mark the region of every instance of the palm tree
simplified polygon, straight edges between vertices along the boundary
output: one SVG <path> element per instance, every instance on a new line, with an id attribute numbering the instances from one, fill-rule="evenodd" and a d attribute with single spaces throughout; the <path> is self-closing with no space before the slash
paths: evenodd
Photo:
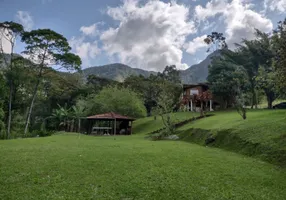
<path id="1" fill-rule="evenodd" d="M 68 109 L 66 103 L 64 107 L 63 107 L 58 104 L 58 109 L 54 109 L 52 113 L 52 116 L 51 116 L 47 118 L 54 119 L 57 121 L 58 121 L 58 130 L 60 126 L 64 126 L 65 130 L 65 131 L 69 130 L 70 125 L 70 121 L 69 120 L 71 117 L 70 109 Z"/>
<path id="2" fill-rule="evenodd" d="M 72 106 L 72 110 L 73 118 L 77 120 L 78 124 L 77 128 L 77 132 L 80 132 L 81 126 L 81 117 L 85 116 L 86 107 L 84 103 L 85 102 L 80 101 L 79 100 L 75 106 Z"/>

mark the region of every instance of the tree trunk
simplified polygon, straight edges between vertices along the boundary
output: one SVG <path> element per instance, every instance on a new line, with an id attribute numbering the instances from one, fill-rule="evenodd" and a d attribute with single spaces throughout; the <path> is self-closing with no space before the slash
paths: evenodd
<path id="1" fill-rule="evenodd" d="M 252 102 L 251 109 L 255 108 L 254 107 L 254 105 L 257 110 L 256 94 L 255 87 L 255 86 L 253 82 L 252 81 L 251 86 L 252 98 Z"/>
<path id="2" fill-rule="evenodd" d="M 272 94 L 268 94 L 267 97 L 268 109 L 272 109 L 273 108 L 272 103 L 273 103 L 273 99 L 271 95 Z"/>
<path id="3" fill-rule="evenodd" d="M 26 135 L 29 127 L 30 121 L 31 116 L 33 108 L 37 93 L 39 84 L 40 84 L 40 81 L 42 77 L 42 72 L 44 67 L 44 63 L 46 58 L 47 49 L 45 49 L 42 60 L 40 66 L 40 70 L 38 76 L 37 82 L 34 89 L 32 99 L 29 110 L 28 115 L 26 121 L 25 129 L 24 131 L 24 135 Z"/>
<path id="4" fill-rule="evenodd" d="M 203 102 L 201 100 L 201 104 L 200 115 L 202 118 L 204 116 L 203 107 Z"/>
<path id="5" fill-rule="evenodd" d="M 71 121 L 70 130 L 70 132 L 73 132 L 74 128 L 74 122 L 75 122 L 73 118 Z"/>
<path id="6" fill-rule="evenodd" d="M 12 74 L 10 74 L 9 81 L 10 86 L 9 97 L 8 113 L 8 117 L 7 132 L 7 139 L 11 138 L 10 137 L 11 128 L 12 114 L 12 108 L 13 92 L 13 85 Z M 13 53 L 15 41 L 13 42 L 11 42 L 11 46 L 10 63 L 10 73 L 12 73 L 13 67 Z M 6 64 L 8 64 L 7 62 Z"/>
<path id="7" fill-rule="evenodd" d="M 81 125 L 81 120 L 82 119 L 78 118 L 78 133 L 80 133 Z"/>
<path id="8" fill-rule="evenodd" d="M 37 82 L 34 89 L 31 103 L 29 109 L 28 115 L 26 121 L 25 129 L 24 131 L 24 135 L 26 135 L 27 134 L 30 122 L 30 120 L 34 104 L 36 97 L 37 92 L 40 81 L 40 78 L 38 78 Z M 42 69 L 41 70 L 42 72 Z"/>
<path id="9" fill-rule="evenodd" d="M 11 79 L 10 81 L 10 86 L 9 101 L 8 116 L 7 132 L 7 139 L 11 138 L 10 137 L 11 128 L 12 112 L 12 106 L 13 90 L 13 84 Z"/>
<path id="10" fill-rule="evenodd" d="M 223 108 L 226 109 L 227 109 L 228 104 L 228 100 L 227 99 L 223 99 L 223 104 L 224 102 Z"/>

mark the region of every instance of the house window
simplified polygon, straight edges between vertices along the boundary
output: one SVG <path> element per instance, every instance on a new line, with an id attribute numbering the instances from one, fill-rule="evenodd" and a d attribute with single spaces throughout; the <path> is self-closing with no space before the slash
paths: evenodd
<path id="1" fill-rule="evenodd" d="M 198 89 L 191 89 L 190 91 L 191 95 L 196 95 L 194 94 L 198 95 L 199 93 Z"/>

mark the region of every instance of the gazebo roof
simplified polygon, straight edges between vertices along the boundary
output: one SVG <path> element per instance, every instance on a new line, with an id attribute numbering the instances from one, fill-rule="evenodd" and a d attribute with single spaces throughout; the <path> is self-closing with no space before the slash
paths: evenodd
<path id="1" fill-rule="evenodd" d="M 130 117 L 121 115 L 113 112 L 109 112 L 109 113 L 100 114 L 92 116 L 87 117 L 87 119 L 103 119 L 101 120 L 106 119 L 106 120 L 109 119 L 124 120 L 128 120 L 132 121 L 136 119 Z"/>

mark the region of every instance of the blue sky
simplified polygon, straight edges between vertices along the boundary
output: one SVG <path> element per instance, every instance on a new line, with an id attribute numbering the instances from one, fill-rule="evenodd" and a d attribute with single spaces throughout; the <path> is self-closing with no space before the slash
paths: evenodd
<path id="1" fill-rule="evenodd" d="M 174 1 L 160 0 L 99 0 L 17 0 L 0 0 L 0 21 L 13 20 L 22 23 L 26 29 L 50 28 L 62 34 L 69 40 L 74 52 L 81 56 L 83 63 L 83 68 L 116 62 L 120 62 L 138 68 L 160 71 L 167 65 L 175 64 L 179 69 L 184 69 L 204 59 L 207 55 L 206 51 L 207 47 L 203 42 L 205 35 L 214 31 L 223 32 L 226 36 L 228 45 L 234 49 L 234 42 L 240 42 L 242 38 L 254 39 L 254 27 L 269 33 L 274 28 L 279 20 L 283 20 L 286 16 L 286 0 L 180 0 Z M 23 48 L 23 44 L 18 41 L 16 51 L 20 52 Z"/>

